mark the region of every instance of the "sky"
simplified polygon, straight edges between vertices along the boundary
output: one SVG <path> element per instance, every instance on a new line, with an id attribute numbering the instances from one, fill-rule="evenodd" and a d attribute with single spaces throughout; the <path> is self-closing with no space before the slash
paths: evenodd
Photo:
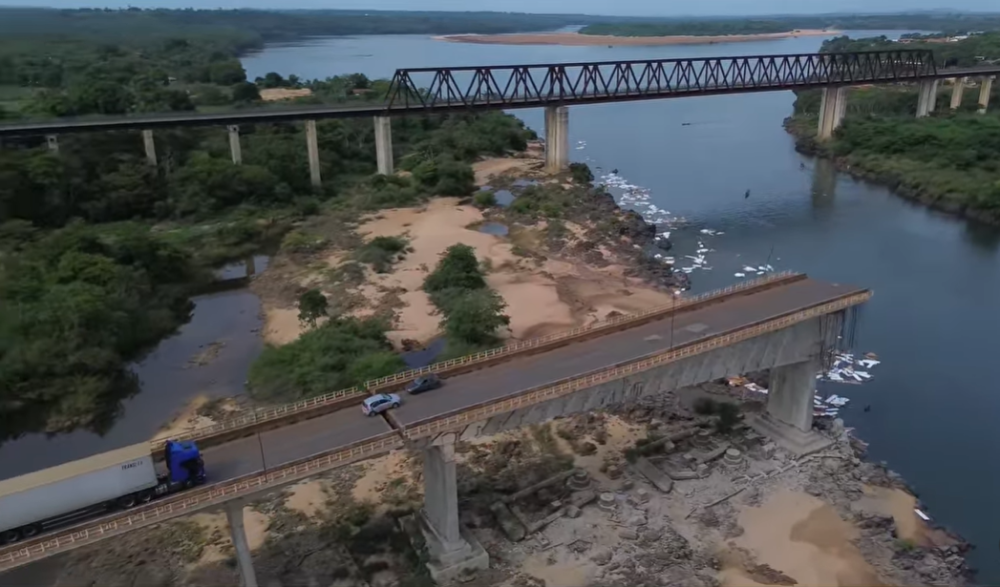
<path id="1" fill-rule="evenodd" d="M 127 6 L 177 8 L 219 8 L 344 9 L 465 11 L 478 10 L 545 13 L 580 13 L 606 15 L 665 16 L 706 15 L 801 14 L 838 12 L 892 12 L 943 9 L 973 11 L 1000 11 L 1000 3 L 995 0 L 701 0 L 694 2 L 672 2 L 661 0 L 505 0 L 501 2 L 476 0 L 152 0 L 0 0 L 0 6 L 26 6 L 67 8 L 90 7 L 107 7 L 118 8 Z"/>

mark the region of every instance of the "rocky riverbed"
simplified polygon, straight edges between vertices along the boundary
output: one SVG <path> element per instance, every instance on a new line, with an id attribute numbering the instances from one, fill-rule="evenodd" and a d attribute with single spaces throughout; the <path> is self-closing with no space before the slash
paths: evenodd
<path id="1" fill-rule="evenodd" d="M 965 585 L 968 577 L 963 557 L 969 546 L 944 531 L 924 524 L 914 512 L 917 503 L 896 474 L 864 459 L 863 446 L 836 422 L 826 430 L 837 442 L 823 452 L 797 460 L 735 419 L 731 428 L 721 424 L 722 415 L 700 415 L 693 404 L 706 397 L 720 403 L 735 401 L 738 391 L 720 383 L 645 398 L 636 405 L 580 416 L 456 445 L 461 516 L 490 554 L 491 569 L 466 579 L 476 584 L 509 587 L 653 586 L 846 585 Z M 246 507 L 247 528 L 260 584 L 274 586 L 310 585 L 419 587 L 432 584 L 421 566 L 425 556 L 400 522 L 421 505 L 421 453 L 401 451 L 275 492 Z M 233 553 L 221 513 L 207 513 L 132 533 L 128 542 L 107 543 L 75 552 L 56 585 L 182 585 L 237 584 Z M 744 402 L 739 413 L 749 416 L 763 408 L 760 402 Z"/>

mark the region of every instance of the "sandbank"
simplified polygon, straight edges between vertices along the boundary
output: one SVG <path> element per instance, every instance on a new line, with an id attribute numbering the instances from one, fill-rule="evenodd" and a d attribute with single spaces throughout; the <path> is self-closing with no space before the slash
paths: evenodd
<path id="1" fill-rule="evenodd" d="M 745 42 L 816 36 L 828 36 L 838 34 L 836 30 L 822 30 L 805 29 L 778 33 L 704 36 L 688 35 L 684 36 L 632 37 L 609 35 L 588 35 L 577 33 L 529 33 L 494 35 L 465 34 L 459 35 L 435 36 L 434 40 L 463 43 L 518 45 L 608 46 L 651 46 Z"/>

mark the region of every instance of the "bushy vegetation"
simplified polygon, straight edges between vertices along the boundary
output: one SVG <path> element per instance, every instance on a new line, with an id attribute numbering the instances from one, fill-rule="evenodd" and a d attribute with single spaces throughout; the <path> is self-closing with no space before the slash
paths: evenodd
<path id="1" fill-rule="evenodd" d="M 940 67 L 965 67 L 981 65 L 983 61 L 992 61 L 1000 59 L 1000 32 L 988 32 L 984 34 L 977 34 L 956 42 L 920 42 L 919 39 L 927 39 L 917 35 L 918 40 L 902 45 L 883 36 L 857 39 L 843 36 L 825 41 L 821 47 L 821 52 L 848 52 L 878 50 L 923 49 L 933 51 L 936 63 Z M 950 29 L 959 32 L 966 32 L 970 29 Z M 983 27 L 971 30 L 988 30 Z M 992 26 L 991 29 L 995 30 L 1000 27 Z"/>
<path id="2" fill-rule="evenodd" d="M 331 317 L 328 321 L 308 331 L 291 343 L 278 347 L 268 346 L 252 366 L 249 375 L 249 391 L 255 399 L 267 401 L 284 401 L 307 398 L 361 384 L 366 381 L 391 374 L 405 368 L 404 362 L 394 351 L 385 334 L 389 327 L 387 322 L 379 318 L 360 319 L 339 317 Z"/>
<path id="3" fill-rule="evenodd" d="M 799 92 L 795 104 L 795 113 L 788 126 L 797 136 L 800 147 L 809 152 L 836 158 L 854 173 L 887 185 L 923 202 L 992 222 L 1000 220 L 1000 143 L 997 139 L 1000 123 L 995 108 L 983 116 L 976 113 L 980 93 L 977 87 L 966 88 L 960 107 L 953 112 L 950 108 L 952 87 L 941 84 L 933 116 L 916 120 L 917 90 L 915 86 L 881 86 L 850 90 L 845 121 L 832 140 L 821 144 L 814 139 L 821 98 L 819 91 Z M 989 33 L 953 43 L 925 45 L 934 50 L 941 66 L 942 57 L 960 65 L 971 65 L 980 58 L 1000 59 L 1000 34 Z M 854 40 L 843 37 L 824 43 L 824 51 L 849 51 L 900 46 L 882 38 Z M 992 105 L 1000 103 L 1000 90 L 994 86 L 990 100 Z M 912 42 L 908 47 L 920 46 Z"/>
<path id="4" fill-rule="evenodd" d="M 378 236 L 356 250 L 354 256 L 356 261 L 370 266 L 376 273 L 385 273 L 389 271 L 394 263 L 404 258 L 408 248 L 408 241 L 401 237 Z"/>
<path id="5" fill-rule="evenodd" d="M 119 401 L 137 391 L 137 382 L 124 366 L 126 362 L 186 321 L 190 308 L 186 293 L 196 273 L 186 254 L 151 235 L 147 227 L 125 224 L 102 232 L 78 222 L 47 234 L 22 221 L 0 226 L 0 327 L 0 430 L 5 438 L 26 429 L 65 429 L 81 423 L 103 431 L 117 412 Z"/>
<path id="6" fill-rule="evenodd" d="M 473 249 L 467 245 L 457 244 L 448 248 L 435 269 L 425 278 L 424 288 L 445 318 L 445 331 L 450 340 L 464 348 L 489 346 L 498 342 L 497 331 L 509 324 L 509 317 L 503 313 L 507 303 L 496 292 L 488 287 L 483 271 Z"/>

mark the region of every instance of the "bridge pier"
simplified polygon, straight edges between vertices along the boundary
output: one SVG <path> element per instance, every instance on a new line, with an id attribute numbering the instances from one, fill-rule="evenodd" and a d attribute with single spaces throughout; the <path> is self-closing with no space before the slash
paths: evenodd
<path id="1" fill-rule="evenodd" d="M 379 174 L 386 175 L 391 175 L 394 171 L 393 149 L 391 129 L 391 118 L 387 116 L 374 116 L 375 134 L 375 144 L 377 160 L 377 169 Z"/>
<path id="2" fill-rule="evenodd" d="M 767 413 L 751 421 L 750 425 L 759 432 L 768 436 L 785 449 L 800 455 L 808 454 L 822 449 L 831 444 L 832 440 L 813 431 L 813 402 L 816 386 L 816 374 L 820 372 L 821 367 L 818 357 L 805 361 L 778 367 L 772 369 L 768 394 Z"/>
<path id="3" fill-rule="evenodd" d="M 979 106 L 978 111 L 979 114 L 984 114 L 987 112 L 992 86 L 993 79 L 990 77 L 986 77 L 981 80 L 980 89 L 980 94 L 978 102 Z"/>
<path id="4" fill-rule="evenodd" d="M 237 125 L 228 125 L 228 134 L 232 160 L 235 165 L 242 165 L 242 155 L 240 137 L 240 127 Z"/>
<path id="5" fill-rule="evenodd" d="M 547 106 L 545 110 L 545 156 L 546 170 L 550 173 L 558 173 L 566 170 L 569 164 L 568 157 L 569 146 L 568 129 L 568 107 L 562 106 Z"/>
<path id="6" fill-rule="evenodd" d="M 821 140 L 827 140 L 831 138 L 837 128 L 841 125 L 846 111 L 847 95 L 847 87 L 838 86 L 823 87 L 819 117 L 818 138 Z"/>
<path id="7" fill-rule="evenodd" d="M 54 154 L 57 155 L 59 154 L 59 144 L 57 135 L 46 135 L 46 141 L 48 149 Z"/>
<path id="8" fill-rule="evenodd" d="M 918 103 L 916 117 L 920 118 L 928 116 L 935 111 L 938 85 L 938 80 L 923 80 L 918 83 Z"/>
<path id="9" fill-rule="evenodd" d="M 252 556 L 247 539 L 244 525 L 243 500 L 234 500 L 226 503 L 225 508 L 227 519 L 230 527 L 231 539 L 235 549 L 242 587 L 257 587 L 258 585 L 253 565 Z"/>
<path id="10" fill-rule="evenodd" d="M 953 82 L 950 106 L 950 110 L 956 110 L 960 108 L 962 103 L 965 86 L 968 78 L 966 76 L 961 78 L 953 78 Z"/>
<path id="11" fill-rule="evenodd" d="M 489 567 L 489 555 L 470 533 L 461 526 L 459 517 L 454 446 L 456 438 L 455 434 L 447 434 L 434 441 L 433 445 L 423 451 L 425 492 L 424 507 L 420 513 L 420 525 L 425 538 L 430 559 L 427 566 L 434 580 L 439 583 L 447 583 L 456 578 L 466 570 L 485 569 Z"/>
<path id="12" fill-rule="evenodd" d="M 158 165 L 154 136 L 152 130 L 148 129 L 142 131 L 142 134 L 146 157 L 148 164 L 154 167 Z"/>
<path id="13" fill-rule="evenodd" d="M 321 187 L 322 183 L 319 154 L 316 120 L 307 120 L 305 124 L 311 184 L 315 189 Z"/>

